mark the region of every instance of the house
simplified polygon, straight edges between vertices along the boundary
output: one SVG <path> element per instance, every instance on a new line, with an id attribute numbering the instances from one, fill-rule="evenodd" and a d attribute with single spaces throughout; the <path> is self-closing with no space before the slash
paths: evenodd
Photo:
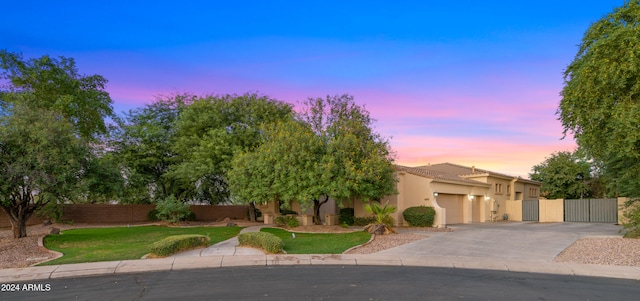
<path id="1" fill-rule="evenodd" d="M 449 163 L 443 163 L 413 167 L 396 165 L 397 185 L 398 194 L 383 198 L 382 203 L 388 202 L 399 209 L 392 216 L 398 225 L 409 226 L 402 218 L 402 212 L 407 208 L 415 206 L 432 206 L 436 212 L 434 226 L 441 227 L 452 224 L 495 221 L 508 218 L 507 206 L 516 204 L 512 201 L 535 199 L 539 199 L 540 182 L 525 179 L 491 171 Z M 367 216 L 361 201 L 354 201 L 353 206 L 356 216 Z"/>

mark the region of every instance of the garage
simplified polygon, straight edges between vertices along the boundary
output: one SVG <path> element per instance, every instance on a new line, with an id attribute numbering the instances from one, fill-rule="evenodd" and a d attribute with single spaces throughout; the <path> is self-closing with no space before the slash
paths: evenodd
<path id="1" fill-rule="evenodd" d="M 457 224 L 464 223 L 463 214 L 463 195 L 450 194 L 446 194 L 440 193 L 437 197 L 437 202 L 439 206 L 446 209 L 446 224 Z"/>

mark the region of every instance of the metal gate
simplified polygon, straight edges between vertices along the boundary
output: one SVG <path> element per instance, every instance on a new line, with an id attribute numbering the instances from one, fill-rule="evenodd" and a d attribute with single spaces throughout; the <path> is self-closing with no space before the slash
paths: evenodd
<path id="1" fill-rule="evenodd" d="M 618 223 L 618 210 L 617 199 L 565 199 L 564 204 L 564 218 L 565 222 L 583 222 Z"/>
<path id="2" fill-rule="evenodd" d="M 525 221 L 539 221 L 539 200 L 523 200 L 522 203 L 522 220 Z"/>

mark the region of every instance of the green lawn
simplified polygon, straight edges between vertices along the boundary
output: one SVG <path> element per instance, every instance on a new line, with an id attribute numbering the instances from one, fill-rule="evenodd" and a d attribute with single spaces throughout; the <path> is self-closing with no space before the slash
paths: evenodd
<path id="1" fill-rule="evenodd" d="M 281 238 L 284 244 L 284 250 L 289 254 L 340 254 L 352 247 L 365 243 L 371 238 L 371 234 L 363 231 L 348 233 L 295 233 L 295 239 L 290 232 L 275 228 L 262 228 L 261 231 L 271 233 Z"/>
<path id="2" fill-rule="evenodd" d="M 49 235 L 43 240 L 46 248 L 63 253 L 64 257 L 41 264 L 48 265 L 90 262 L 135 259 L 139 259 L 150 251 L 150 245 L 168 236 L 186 234 L 200 234 L 210 236 L 210 245 L 223 241 L 238 235 L 242 227 L 188 227 L 184 228 L 156 226 L 142 226 L 136 227 L 88 228 L 65 230 L 59 235 Z"/>

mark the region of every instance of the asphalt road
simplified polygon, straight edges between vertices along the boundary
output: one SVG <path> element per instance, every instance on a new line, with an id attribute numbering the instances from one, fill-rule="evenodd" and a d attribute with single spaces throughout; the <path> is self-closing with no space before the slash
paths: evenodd
<path id="1" fill-rule="evenodd" d="M 640 282 L 632 280 L 507 272 L 442 268 L 367 266 L 274 266 L 203 269 L 135 274 L 126 274 L 68 279 L 57 279 L 20 283 L 15 283 L 21 288 L 33 283 L 32 289 L 49 290 L 42 292 L 0 292 L 0 300 L 303 300 L 538 300 L 637 300 L 640 295 Z"/>

